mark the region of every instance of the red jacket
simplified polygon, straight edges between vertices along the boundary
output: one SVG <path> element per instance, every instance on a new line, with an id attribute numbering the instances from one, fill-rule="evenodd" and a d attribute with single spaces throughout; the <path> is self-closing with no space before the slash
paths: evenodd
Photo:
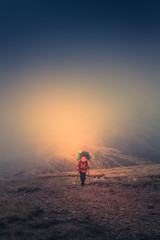
<path id="1" fill-rule="evenodd" d="M 86 173 L 88 168 L 92 167 L 91 166 L 89 160 L 86 159 L 86 157 L 83 157 L 79 160 L 78 161 L 76 167 L 78 171 L 79 169 L 84 173 Z"/>

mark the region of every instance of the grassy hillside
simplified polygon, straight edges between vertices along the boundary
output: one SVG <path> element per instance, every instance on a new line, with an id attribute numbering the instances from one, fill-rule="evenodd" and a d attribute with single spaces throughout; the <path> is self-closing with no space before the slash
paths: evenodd
<path id="1" fill-rule="evenodd" d="M 87 172 L 86 179 L 86 183 L 90 185 L 94 185 L 95 184 L 99 185 L 116 184 L 120 184 L 124 186 L 131 186 L 133 187 L 142 186 L 142 187 L 151 185 L 156 188 L 160 188 L 160 164 L 155 164 L 151 165 L 144 165 L 127 167 L 123 167 L 108 169 L 91 169 Z M 42 174 L 39 174 L 38 177 L 43 179 L 44 178 L 52 178 L 56 179 L 56 181 L 63 185 L 70 186 L 70 185 L 74 186 L 76 182 L 78 173 L 75 171 L 73 172 L 67 172 L 49 174 L 51 173 Z M 79 184 L 79 179 L 78 182 Z"/>

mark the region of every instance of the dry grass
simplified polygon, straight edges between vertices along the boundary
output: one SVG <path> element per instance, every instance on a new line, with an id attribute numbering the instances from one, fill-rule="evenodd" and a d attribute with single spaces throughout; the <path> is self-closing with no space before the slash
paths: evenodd
<path id="1" fill-rule="evenodd" d="M 41 190 L 40 185 L 41 184 L 37 181 L 20 180 L 19 180 L 18 181 L 14 181 L 10 182 L 7 186 L 7 192 L 12 193 L 16 193 L 20 192 L 18 193 L 23 192 L 24 194 L 24 192 L 28 193 L 29 192 L 33 193 L 33 192 Z"/>
<path id="2" fill-rule="evenodd" d="M 7 223 L 22 222 L 32 219 L 35 217 L 36 217 L 43 213 L 43 210 L 37 207 L 36 208 L 31 206 L 29 203 L 25 203 L 21 201 L 13 200 L 1 200 L 0 203 L 0 225 L 1 227 L 5 227 Z"/>
<path id="3" fill-rule="evenodd" d="M 99 185 L 108 184 L 120 184 L 126 187 L 128 186 L 135 187 L 142 186 L 140 187 L 152 186 L 156 189 L 160 189 L 160 164 L 155 164 L 153 165 L 147 165 L 118 168 L 106 169 L 94 169 L 89 171 L 86 176 L 86 184 L 101 184 Z M 77 177 L 78 173 L 76 172 L 63 172 L 65 173 L 51 174 L 40 175 L 39 178 L 54 178 L 60 185 L 67 186 L 75 186 L 76 184 Z M 78 177 L 78 184 L 80 183 L 79 176 Z"/>
<path id="4" fill-rule="evenodd" d="M 82 240 L 84 239 L 89 240 L 93 239 L 100 240 L 110 240 L 111 238 L 111 236 L 105 232 L 104 228 L 99 226 L 95 226 L 95 225 L 90 223 L 90 224 L 86 222 L 82 222 L 74 221 L 76 222 L 72 222 L 64 224 L 57 225 L 54 230 L 51 234 L 47 239 L 47 240 L 60 239 L 77 239 Z"/>

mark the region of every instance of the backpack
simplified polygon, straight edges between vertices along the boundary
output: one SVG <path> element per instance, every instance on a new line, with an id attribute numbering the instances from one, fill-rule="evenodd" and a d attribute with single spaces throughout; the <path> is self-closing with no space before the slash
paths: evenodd
<path id="1" fill-rule="evenodd" d="M 87 165 L 87 160 L 91 161 L 91 159 L 92 155 L 88 152 L 86 151 L 79 151 L 78 154 L 77 161 L 80 160 L 80 165 L 81 163 L 81 159 L 83 156 L 86 157 L 86 167 Z"/>

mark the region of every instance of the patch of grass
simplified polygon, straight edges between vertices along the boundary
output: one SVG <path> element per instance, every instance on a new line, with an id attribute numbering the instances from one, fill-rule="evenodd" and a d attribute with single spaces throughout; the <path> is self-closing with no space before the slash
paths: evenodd
<path id="1" fill-rule="evenodd" d="M 108 172 L 103 173 L 104 170 L 100 171 L 101 170 L 98 170 L 96 175 L 96 170 L 94 170 L 94 174 L 90 174 L 90 185 L 95 185 L 95 184 L 108 186 L 112 184 L 119 184 L 125 187 L 138 187 L 138 186 L 142 187 L 146 187 L 150 186 L 154 188 L 155 190 L 160 188 L 160 175 L 149 175 L 149 172 L 145 172 L 147 173 L 140 175 L 142 174 L 135 172 L 134 174 L 134 170 L 133 166 L 130 170 L 132 170 L 131 172 L 123 171 L 123 168 L 120 174 L 119 171 L 115 169 L 114 170 L 113 175 L 110 169 L 109 174 L 107 174 Z M 60 176 L 54 176 L 54 179 L 59 182 L 60 185 L 67 186 L 74 186 L 76 185 L 77 175 L 69 175 L 65 174 Z M 89 184 L 89 176 L 87 172 L 86 179 L 86 185 Z M 80 181 L 79 175 L 78 178 L 77 184 L 79 185 Z"/>
<path id="2" fill-rule="evenodd" d="M 13 182 L 8 184 L 7 189 L 6 189 L 8 193 L 19 193 L 23 192 L 24 193 L 29 193 L 27 192 L 33 193 L 33 192 L 41 190 L 40 185 L 41 184 L 37 181 L 32 181 L 22 180 L 20 181 L 13 181 Z"/>
<path id="3" fill-rule="evenodd" d="M 92 169 L 89 171 L 90 175 L 90 184 L 89 182 L 89 176 L 87 171 L 86 178 L 86 185 L 91 184 L 89 185 L 95 185 L 95 184 L 108 186 L 112 184 L 120 184 L 125 187 L 147 187 L 149 186 L 156 190 L 160 188 L 160 164 L 152 165 L 133 166 L 129 167 L 123 167 L 108 169 Z M 50 178 L 54 178 L 60 185 L 67 186 L 75 186 L 77 177 L 78 175 L 78 181 L 77 186 L 80 182 L 79 177 L 77 172 L 76 171 L 74 172 L 55 173 L 51 175 L 50 174 Z M 45 177 L 46 176 L 41 176 L 41 178 Z"/>
<path id="4" fill-rule="evenodd" d="M 33 222 L 30 223 L 32 224 L 30 224 L 32 228 L 41 228 L 39 229 L 45 228 L 49 228 L 49 227 L 59 223 L 59 221 L 55 219 L 51 219 L 53 220 L 37 220 Z"/>
<path id="5" fill-rule="evenodd" d="M 47 240 L 60 239 L 70 240 L 73 239 L 83 240 L 84 239 L 89 240 L 93 239 L 100 240 L 106 240 L 115 239 L 110 237 L 108 233 L 106 233 L 105 229 L 99 226 L 96 226 L 90 223 L 91 224 L 85 223 L 80 223 L 76 221 L 74 222 L 72 222 L 64 224 L 60 224 L 55 227 L 53 232 L 48 236 Z"/>
<path id="6" fill-rule="evenodd" d="M 4 228 L 6 225 L 6 224 L 3 218 L 0 218 L 0 228 Z"/>
<path id="7" fill-rule="evenodd" d="M 149 186 L 156 190 L 160 189 L 160 175 L 141 175 L 143 176 L 136 174 L 138 175 L 128 175 L 130 174 L 122 175 L 123 176 L 116 174 L 118 175 L 112 176 L 107 176 L 103 174 L 99 174 L 99 173 L 96 175 L 91 175 L 90 178 L 91 185 L 95 185 L 95 184 L 108 186 L 112 184 L 119 184 L 125 187 L 149 187 Z"/>
<path id="8" fill-rule="evenodd" d="M 24 235 L 23 228 L 18 226 L 14 227 L 13 235 L 14 233 L 15 237 L 20 237 L 18 236 L 22 237 Z"/>
<path id="9" fill-rule="evenodd" d="M 122 182 L 122 185 L 126 187 L 128 186 L 135 187 L 149 187 L 149 186 L 154 188 L 155 189 L 159 189 L 160 187 L 160 178 L 156 177 L 154 178 L 150 178 L 150 176 L 137 176 L 136 178 L 128 179 L 127 178 L 125 182 Z"/>
<path id="10" fill-rule="evenodd" d="M 42 214 L 43 212 L 43 210 L 38 207 L 34 207 L 26 203 L 20 201 L 10 200 L 0 201 L 0 225 L 3 227 L 5 227 L 7 223 L 19 222 L 23 222 L 38 216 Z"/>
<path id="11" fill-rule="evenodd" d="M 73 177 L 59 177 L 58 182 L 61 184 L 59 185 L 66 186 L 67 186 L 75 184 L 76 180 L 75 179 L 77 178 Z"/>

